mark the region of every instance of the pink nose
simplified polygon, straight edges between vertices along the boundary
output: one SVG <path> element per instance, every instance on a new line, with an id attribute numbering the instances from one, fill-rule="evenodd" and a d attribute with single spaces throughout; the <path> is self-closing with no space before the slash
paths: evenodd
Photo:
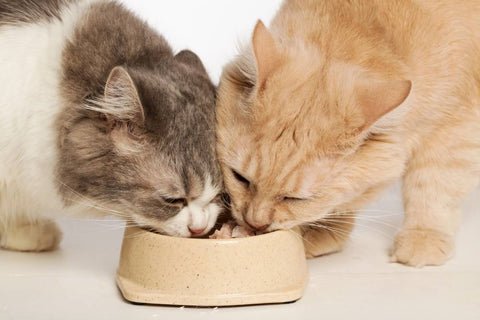
<path id="1" fill-rule="evenodd" d="M 260 231 L 265 231 L 270 225 L 271 224 L 254 223 L 247 220 L 249 219 L 245 219 L 245 221 L 253 230 Z"/>
<path id="2" fill-rule="evenodd" d="M 194 235 L 198 235 L 202 234 L 205 230 L 207 228 L 203 227 L 205 228 L 193 228 L 189 227 L 190 232 Z"/>

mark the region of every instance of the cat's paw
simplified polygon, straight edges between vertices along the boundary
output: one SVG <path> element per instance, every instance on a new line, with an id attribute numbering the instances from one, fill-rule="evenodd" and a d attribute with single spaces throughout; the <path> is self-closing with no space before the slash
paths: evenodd
<path id="1" fill-rule="evenodd" d="M 39 220 L 32 223 L 25 223 L 16 225 L 11 227 L 3 233 L 0 242 L 0 247 L 10 250 L 36 252 L 53 250 L 57 248 L 62 238 L 62 233 L 54 222 L 49 220 Z"/>
<path id="2" fill-rule="evenodd" d="M 342 249 L 345 242 L 345 239 L 336 235 L 332 231 L 322 228 L 314 228 L 308 227 L 306 228 L 302 228 L 300 234 L 302 234 L 305 249 L 305 253 L 307 258 L 312 258 L 336 252 L 340 251 Z"/>
<path id="3" fill-rule="evenodd" d="M 391 261 L 400 263 L 416 267 L 422 267 L 428 265 L 442 265 L 452 256 L 454 248 L 454 242 L 452 237 L 444 233 L 438 231 L 427 229 L 408 229 L 400 232 L 396 237 L 393 249 L 391 253 Z"/>

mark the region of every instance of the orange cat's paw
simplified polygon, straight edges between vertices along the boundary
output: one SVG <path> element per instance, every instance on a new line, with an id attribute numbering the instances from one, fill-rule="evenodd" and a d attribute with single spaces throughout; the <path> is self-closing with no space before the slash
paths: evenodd
<path id="1" fill-rule="evenodd" d="M 396 237 L 393 249 L 391 255 L 391 261 L 405 264 L 410 266 L 421 267 L 428 265 L 443 265 L 452 255 L 454 247 L 454 242 L 451 236 L 444 233 L 428 229 L 408 229 L 400 232 Z"/>
<path id="2" fill-rule="evenodd" d="M 305 249 L 306 257 L 311 258 L 332 253 L 335 252 L 340 251 L 343 247 L 345 239 L 337 236 L 329 230 L 320 228 L 302 228 L 303 240 Z"/>

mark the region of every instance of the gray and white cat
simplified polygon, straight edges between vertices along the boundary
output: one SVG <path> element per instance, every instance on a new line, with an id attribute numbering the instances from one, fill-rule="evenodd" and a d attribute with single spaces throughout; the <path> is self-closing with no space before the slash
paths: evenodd
<path id="1" fill-rule="evenodd" d="M 198 57 L 190 51 L 182 51 L 176 55 L 161 36 L 116 2 L 103 0 L 0 0 L 0 246 L 11 250 L 38 251 L 53 249 L 58 245 L 61 234 L 52 219 L 60 213 L 75 214 L 93 210 L 120 216 L 131 222 L 166 234 L 185 237 L 205 235 L 213 226 L 220 211 L 221 176 L 215 157 L 214 109 L 215 89 Z"/>

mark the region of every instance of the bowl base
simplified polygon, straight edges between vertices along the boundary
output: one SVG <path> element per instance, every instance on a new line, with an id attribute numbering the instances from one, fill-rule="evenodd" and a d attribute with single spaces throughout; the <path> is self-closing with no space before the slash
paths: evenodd
<path id="1" fill-rule="evenodd" d="M 276 292 L 256 293 L 252 295 L 244 294 L 233 294 L 217 295 L 213 296 L 209 295 L 179 295 L 163 294 L 159 292 L 147 290 L 131 281 L 117 274 L 116 281 L 119 288 L 124 298 L 128 301 L 135 303 L 162 305 L 187 306 L 213 307 L 251 305 L 268 304 L 274 304 L 292 302 L 301 299 L 305 287 L 288 289 L 282 292 Z"/>

